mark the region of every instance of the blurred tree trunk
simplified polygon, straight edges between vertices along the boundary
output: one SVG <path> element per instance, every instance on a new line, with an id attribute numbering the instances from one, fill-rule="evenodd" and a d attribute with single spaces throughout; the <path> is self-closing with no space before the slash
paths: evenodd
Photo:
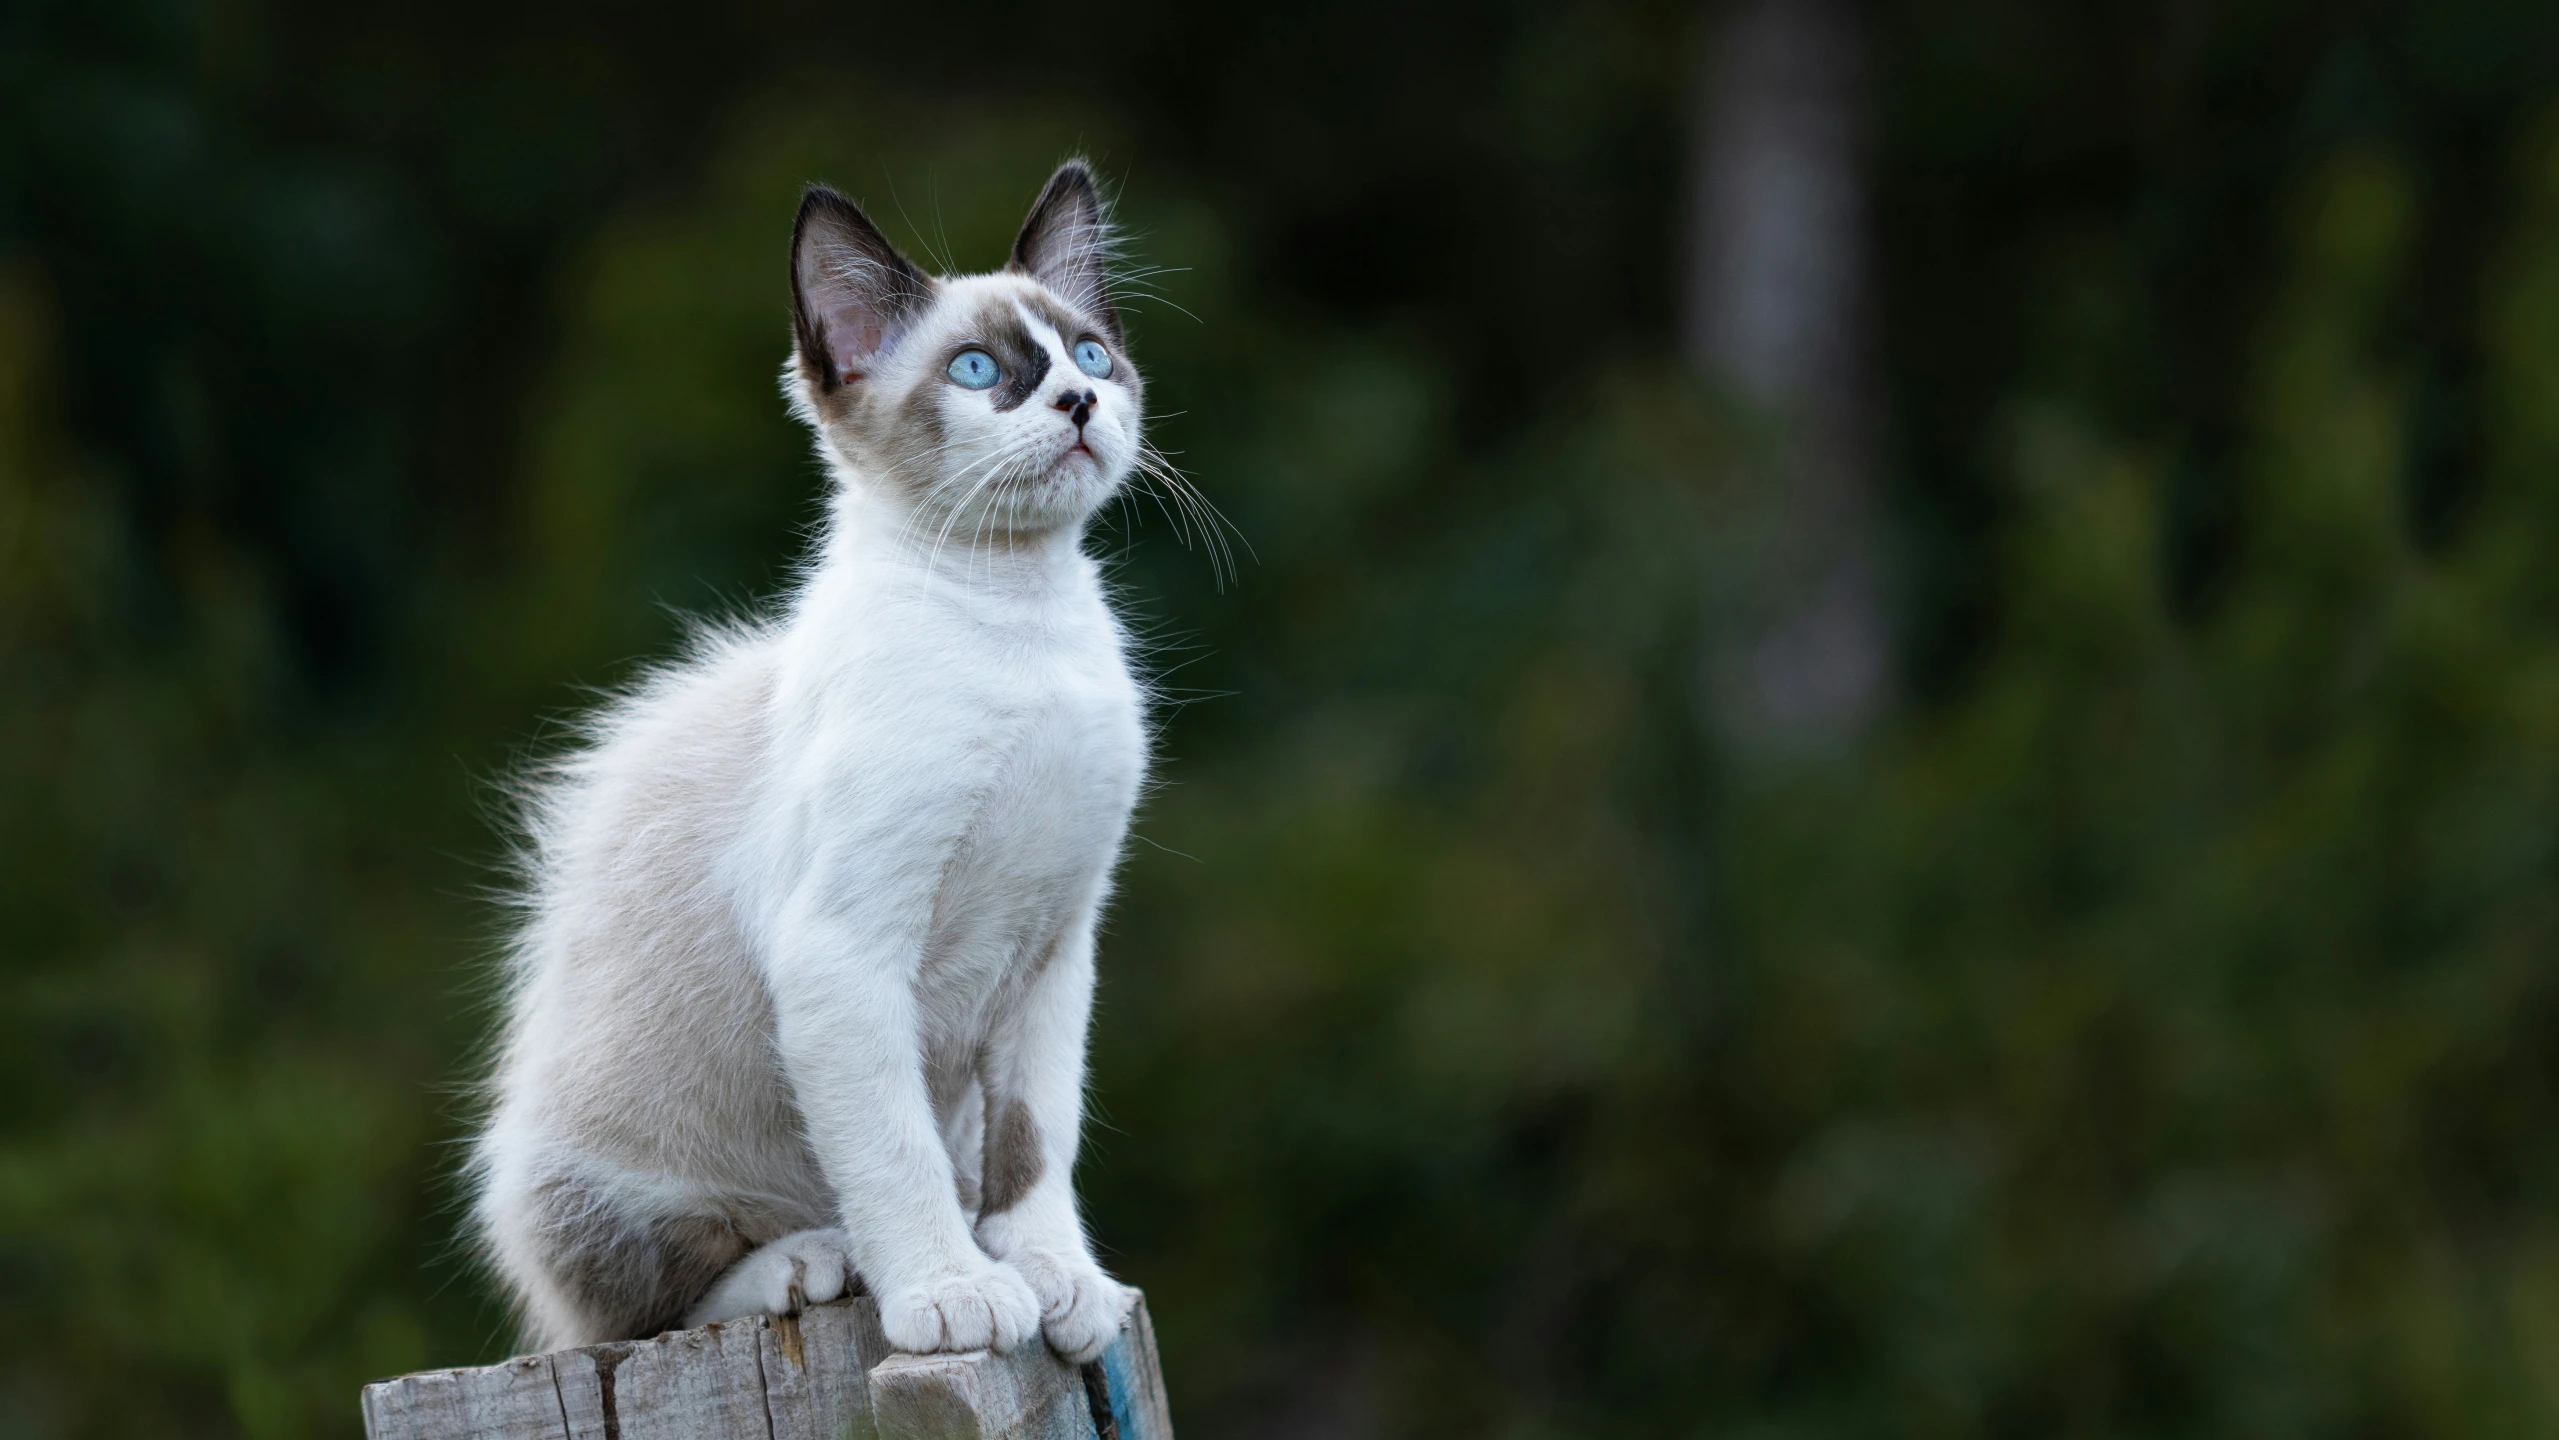
<path id="1" fill-rule="evenodd" d="M 1746 744 L 1792 751 L 1832 750 L 1853 740 L 1881 702 L 1888 675 L 1887 635 L 1878 602 L 1875 555 L 1865 155 L 1866 77 L 1863 16 L 1853 0 L 1734 0 L 1707 13 L 1694 99 L 1684 342 L 1690 364 L 1740 397 L 1767 422 L 1767 443 L 1752 448 L 1753 517 L 1735 603 L 1715 667 L 1726 720 Z"/>

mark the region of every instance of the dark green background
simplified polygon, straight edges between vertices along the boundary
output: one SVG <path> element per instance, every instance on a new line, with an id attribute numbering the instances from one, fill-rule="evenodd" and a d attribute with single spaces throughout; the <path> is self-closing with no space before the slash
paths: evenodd
<path id="1" fill-rule="evenodd" d="M 1748 760 L 1719 738 L 1697 678 L 1752 487 L 1747 424 L 1677 358 L 1681 193 L 1697 16 L 1678 4 L 701 6 L 14 0 L 0 18 L 0 1437 L 352 1435 L 361 1380 L 504 1353 L 503 1317 L 455 1249 L 454 1160 L 500 918 L 496 778 L 703 613 L 770 595 L 815 511 L 816 472 L 778 400 L 789 209 L 807 179 L 846 187 L 919 251 L 990 266 L 1049 166 L 1082 149 L 1113 179 L 1164 298 L 1132 317 L 1166 446 L 1253 547 L 1233 584 L 1143 505 L 1102 536 L 1177 700 L 1105 953 L 1085 1194 L 1109 1261 L 1153 1296 L 1183 1432 L 1202 1436 L 2527 1435 L 2559 1418 L 2559 9 L 2536 3 L 1877 3 L 1872 18 L 1884 531 L 1899 700 L 1864 745 L 1825 759 Z"/>

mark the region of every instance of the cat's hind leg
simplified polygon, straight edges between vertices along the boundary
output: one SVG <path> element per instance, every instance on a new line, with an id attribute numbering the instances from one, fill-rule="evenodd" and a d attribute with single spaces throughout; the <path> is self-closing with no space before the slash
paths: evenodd
<path id="1" fill-rule="evenodd" d="M 849 1237 L 839 1228 L 808 1229 L 777 1239 L 753 1251 L 718 1279 L 686 1315 L 685 1324 L 694 1326 L 759 1314 L 793 1314 L 810 1304 L 820 1304 L 863 1291 L 851 1257 Z"/>
<path id="2" fill-rule="evenodd" d="M 752 1237 L 714 1204 L 673 1201 L 656 1185 L 556 1170 L 508 1193 L 494 1190 L 483 1202 L 484 1226 L 497 1267 L 519 1296 L 539 1344 L 559 1347 L 652 1336 L 680 1325 L 698 1300 L 754 1247 Z"/>

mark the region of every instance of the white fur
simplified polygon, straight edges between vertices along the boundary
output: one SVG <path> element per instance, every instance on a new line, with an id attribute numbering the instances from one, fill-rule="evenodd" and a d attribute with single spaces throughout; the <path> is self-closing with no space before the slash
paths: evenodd
<path id="1" fill-rule="evenodd" d="M 920 389 L 939 410 L 948 445 L 933 456 L 900 455 L 884 424 L 838 418 L 796 391 L 834 480 L 830 524 L 798 586 L 766 621 L 714 633 L 593 723 L 590 740 L 539 784 L 531 810 L 530 880 L 488 1124 L 476 1147 L 477 1217 L 489 1252 L 545 1347 L 615 1338 L 578 1278 L 615 1263 L 645 1274 L 655 1235 L 725 1235 L 755 1246 L 685 1312 L 688 1323 L 792 1309 L 867 1283 L 900 1350 L 1012 1347 L 1039 1333 L 1071 1360 L 1091 1359 L 1117 1329 L 1128 1297 L 1094 1262 L 1072 1195 L 1097 928 L 1146 763 L 1141 692 L 1082 531 L 1138 458 L 1137 390 L 1079 373 L 1068 334 L 1032 325 L 1052 364 L 1043 392 L 1008 413 L 939 375 L 973 310 L 1037 290 L 1038 280 L 1011 273 L 937 282 L 931 311 L 889 339 L 856 382 L 881 404 Z M 1037 1182 L 1002 1214 L 975 1213 L 991 1107 L 1018 1098 L 1036 1124 Z M 1050 395 L 1068 385 L 1098 392 L 1084 450 Z"/>

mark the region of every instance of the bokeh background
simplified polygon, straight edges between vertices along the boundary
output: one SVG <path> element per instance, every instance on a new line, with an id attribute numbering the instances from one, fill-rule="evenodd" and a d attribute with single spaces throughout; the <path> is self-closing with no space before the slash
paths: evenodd
<path id="1" fill-rule="evenodd" d="M 1189 1436 L 2511 1436 L 2559 1430 L 2559 9 L 2533 0 L 2024 0 L 663 7 L 560 0 L 17 0 L 0 11 L 0 1437 L 353 1436 L 360 1381 L 507 1353 L 504 1318 L 458 1249 L 452 1163 L 486 1011 L 501 839 L 494 782 L 704 614 L 773 594 L 816 512 L 816 472 L 778 400 L 790 207 L 806 180 L 847 188 L 928 263 L 990 267 L 1057 158 L 1095 156 L 1154 275 L 1132 318 L 1164 445 L 1234 522 L 1235 577 L 1144 501 L 1098 534 L 1175 702 L 1105 954 L 1084 1194 L 1110 1263 L 1154 1297 L 1178 1421 Z"/>

